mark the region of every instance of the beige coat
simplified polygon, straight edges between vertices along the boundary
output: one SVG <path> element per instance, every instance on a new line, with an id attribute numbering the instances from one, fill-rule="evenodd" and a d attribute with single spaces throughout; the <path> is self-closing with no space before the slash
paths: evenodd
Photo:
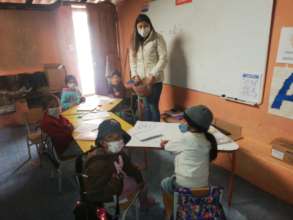
<path id="1" fill-rule="evenodd" d="M 164 69 L 167 63 L 167 54 L 166 43 L 162 36 L 156 32 L 152 31 L 149 36 L 144 42 L 142 46 L 141 45 L 135 55 L 133 50 L 130 50 L 129 58 L 130 58 L 131 77 L 138 76 L 142 79 L 145 79 L 146 77 L 153 76 L 156 78 L 156 82 L 162 82 L 164 79 Z"/>

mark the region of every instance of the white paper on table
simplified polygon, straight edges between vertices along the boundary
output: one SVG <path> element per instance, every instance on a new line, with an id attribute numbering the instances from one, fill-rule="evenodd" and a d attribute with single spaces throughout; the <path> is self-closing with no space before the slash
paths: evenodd
<path id="1" fill-rule="evenodd" d="M 103 105 L 111 103 L 114 99 L 109 97 L 103 96 L 92 95 L 94 96 L 90 96 L 86 98 L 86 104 L 87 102 L 89 103 L 93 103 L 97 106 L 99 105 Z"/>
<path id="2" fill-rule="evenodd" d="M 86 101 L 85 102 L 80 104 L 77 108 L 78 111 L 91 111 L 95 110 L 99 106 L 111 103 L 114 99 L 107 97 L 101 96 L 103 97 L 99 96 L 93 95 L 95 96 L 92 96 L 86 97 Z"/>
<path id="3" fill-rule="evenodd" d="M 75 129 L 74 132 L 79 133 L 84 133 L 91 132 L 98 129 L 99 125 L 105 120 L 102 119 L 95 119 L 88 121 L 84 122 Z"/>
<path id="4" fill-rule="evenodd" d="M 218 150 L 223 151 L 234 151 L 238 149 L 239 149 L 239 145 L 235 142 L 233 141 L 229 143 L 219 144 L 218 146 Z"/>
<path id="5" fill-rule="evenodd" d="M 94 119 L 105 118 L 109 117 L 111 115 L 107 112 L 101 111 L 101 112 L 92 113 L 84 114 L 86 115 L 82 116 L 82 120 L 85 121 L 90 121 Z"/>
<path id="6" fill-rule="evenodd" d="M 162 140 L 174 140 L 178 138 L 180 138 L 181 133 L 179 129 L 179 123 L 173 123 L 151 122 L 146 122 L 138 121 L 134 127 L 128 131 L 129 135 L 131 136 L 131 140 L 128 142 L 126 146 L 131 147 L 147 147 L 160 148 L 161 139 Z M 157 136 L 157 135 L 161 135 L 163 136 L 159 137 L 146 141 L 140 141 L 142 140 L 150 137 Z"/>
<path id="7" fill-rule="evenodd" d="M 75 134 L 75 139 L 78 140 L 87 140 L 92 141 L 96 140 L 97 134 L 98 136 L 98 131 L 93 132 L 79 133 L 76 135 Z"/>
<path id="8" fill-rule="evenodd" d="M 216 139 L 218 145 L 229 143 L 233 142 L 233 140 L 229 137 L 221 132 L 219 130 L 212 126 L 210 126 L 209 132 L 214 135 L 214 136 Z"/>
<path id="9" fill-rule="evenodd" d="M 96 109 L 98 105 L 94 103 L 86 103 L 88 102 L 80 104 L 79 104 L 77 108 L 77 111 L 92 111 Z"/>

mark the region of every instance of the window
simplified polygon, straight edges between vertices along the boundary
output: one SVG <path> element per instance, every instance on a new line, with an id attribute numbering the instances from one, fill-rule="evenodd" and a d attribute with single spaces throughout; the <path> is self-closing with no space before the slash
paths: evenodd
<path id="1" fill-rule="evenodd" d="M 90 34 L 89 29 L 87 12 L 85 8 L 80 6 L 74 7 L 73 5 L 72 15 L 74 31 L 75 40 L 77 52 L 78 66 L 80 76 L 81 84 L 81 91 L 83 95 L 89 95 L 95 93 L 95 84 L 94 75 L 93 60 L 91 50 Z"/>

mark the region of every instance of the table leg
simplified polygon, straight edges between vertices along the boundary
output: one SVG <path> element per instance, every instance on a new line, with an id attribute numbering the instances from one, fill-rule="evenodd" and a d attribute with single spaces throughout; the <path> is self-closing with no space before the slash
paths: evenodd
<path id="1" fill-rule="evenodd" d="M 148 169 L 148 157 L 147 152 L 148 154 L 147 149 L 144 149 L 144 157 L 145 169 Z"/>
<path id="2" fill-rule="evenodd" d="M 233 151 L 231 157 L 232 155 L 231 160 L 231 166 L 229 182 L 228 191 L 228 204 L 229 208 L 231 206 L 233 190 L 234 188 L 235 173 L 236 157 L 236 153 L 237 152 Z"/>

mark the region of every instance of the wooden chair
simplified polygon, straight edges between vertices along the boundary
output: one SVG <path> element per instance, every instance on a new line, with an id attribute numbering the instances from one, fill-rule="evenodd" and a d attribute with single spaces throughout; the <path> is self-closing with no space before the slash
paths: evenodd
<path id="1" fill-rule="evenodd" d="M 176 218 L 176 212 L 177 214 L 176 206 L 178 197 L 178 193 L 176 192 L 173 193 L 173 195 L 169 193 L 165 192 L 162 192 L 163 196 L 163 201 L 165 209 L 165 219 L 171 219 L 172 213 L 173 215 L 173 219 L 175 220 Z M 198 197 L 203 197 L 208 195 L 209 191 L 209 187 L 202 187 L 198 188 L 193 188 L 191 189 L 192 193 L 193 196 Z"/>
<path id="2" fill-rule="evenodd" d="M 75 156 L 67 157 L 62 157 L 58 156 L 57 151 L 56 153 L 55 147 L 52 142 L 51 138 L 48 136 L 47 135 L 46 147 L 47 145 L 46 152 L 46 153 L 49 159 L 52 163 L 54 167 L 55 171 L 57 175 L 58 185 L 58 192 L 61 193 L 62 191 L 62 182 L 63 172 L 63 168 L 65 165 L 66 164 L 71 162 L 72 163 L 76 158 Z M 54 171 L 52 171 L 52 175 L 50 176 L 54 176 Z"/>
<path id="3" fill-rule="evenodd" d="M 31 159 L 31 148 L 32 146 L 36 146 L 36 148 L 39 158 L 42 150 L 43 145 L 44 147 L 45 136 L 42 132 L 40 128 L 40 123 L 43 117 L 44 112 L 43 112 L 42 108 L 30 108 L 29 111 L 24 114 L 24 119 L 26 127 L 26 139 L 28 151 L 29 159 Z"/>

